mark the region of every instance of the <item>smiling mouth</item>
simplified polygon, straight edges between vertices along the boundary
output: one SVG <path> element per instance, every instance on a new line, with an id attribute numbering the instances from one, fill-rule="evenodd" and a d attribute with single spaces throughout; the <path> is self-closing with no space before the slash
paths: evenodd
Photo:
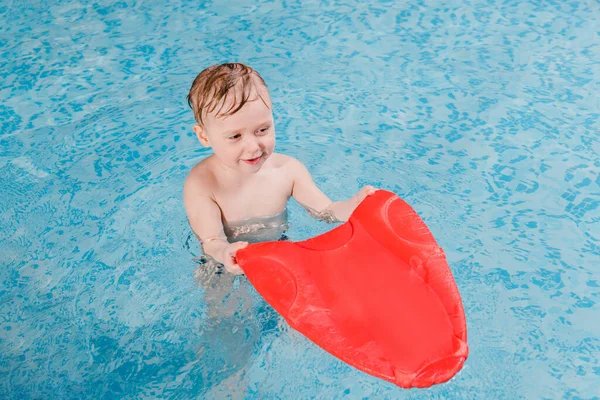
<path id="1" fill-rule="evenodd" d="M 260 160 L 262 157 L 262 155 L 252 159 L 247 159 L 241 160 L 248 164 L 253 165 L 257 164 Z"/>

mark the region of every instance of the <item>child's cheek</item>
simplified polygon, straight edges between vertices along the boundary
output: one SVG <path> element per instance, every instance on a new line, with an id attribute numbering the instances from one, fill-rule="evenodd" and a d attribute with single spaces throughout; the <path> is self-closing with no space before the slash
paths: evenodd
<path id="1" fill-rule="evenodd" d="M 275 135 L 270 135 L 268 139 L 268 143 L 266 147 L 269 149 L 269 152 L 272 152 L 274 148 L 275 144 Z"/>

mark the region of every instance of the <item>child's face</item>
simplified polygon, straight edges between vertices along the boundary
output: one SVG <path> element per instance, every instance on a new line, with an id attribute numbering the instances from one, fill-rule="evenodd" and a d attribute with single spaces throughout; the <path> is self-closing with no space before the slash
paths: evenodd
<path id="1" fill-rule="evenodd" d="M 261 95 L 267 105 L 256 95 L 254 101 L 249 101 L 235 114 L 228 116 L 217 116 L 208 114 L 205 119 L 204 127 L 195 124 L 194 129 L 203 145 L 212 147 L 215 155 L 222 164 L 238 172 L 248 173 L 258 172 L 268 157 L 273 153 L 275 142 L 275 134 L 273 116 L 270 108 L 271 102 L 266 90 Z"/>

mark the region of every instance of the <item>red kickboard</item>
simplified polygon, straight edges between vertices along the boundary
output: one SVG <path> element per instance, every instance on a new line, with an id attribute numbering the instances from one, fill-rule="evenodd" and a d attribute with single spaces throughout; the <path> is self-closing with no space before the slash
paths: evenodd
<path id="1" fill-rule="evenodd" d="M 404 388 L 425 387 L 448 381 L 461 369 L 468 355 L 466 322 L 460 295 L 444 254 L 426 225 L 410 206 L 393 193 L 379 189 L 363 201 L 355 210 L 347 222 L 320 236 L 301 242 L 269 242 L 253 244 L 237 252 L 237 261 L 254 287 L 274 309 L 282 315 L 290 325 L 316 344 L 345 362 L 363 371 Z"/>

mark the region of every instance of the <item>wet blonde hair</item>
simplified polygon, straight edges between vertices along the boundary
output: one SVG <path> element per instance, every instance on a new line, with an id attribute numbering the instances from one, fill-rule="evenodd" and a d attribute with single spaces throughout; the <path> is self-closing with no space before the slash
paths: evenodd
<path id="1" fill-rule="evenodd" d="M 187 99 L 189 105 L 198 124 L 203 125 L 203 116 L 216 111 L 216 116 L 227 116 L 232 115 L 239 111 L 247 102 L 253 100 L 249 98 L 255 93 L 269 109 L 269 106 L 258 90 L 260 84 L 266 89 L 266 84 L 262 77 L 253 69 L 241 63 L 225 63 L 223 64 L 210 66 L 199 73 L 192 83 Z M 233 100 L 228 108 L 223 110 L 229 96 L 233 96 Z"/>

